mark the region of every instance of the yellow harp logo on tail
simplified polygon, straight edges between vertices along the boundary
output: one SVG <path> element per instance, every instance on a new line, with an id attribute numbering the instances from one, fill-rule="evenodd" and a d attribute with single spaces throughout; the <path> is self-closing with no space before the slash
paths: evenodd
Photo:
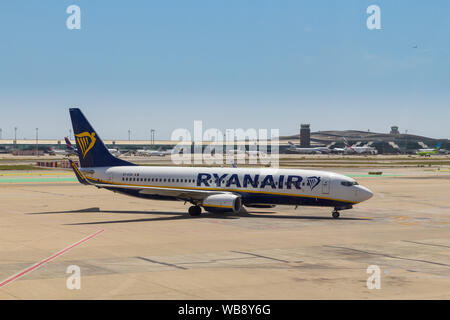
<path id="1" fill-rule="evenodd" d="M 95 134 L 95 132 L 90 133 L 88 132 L 82 132 L 84 133 L 76 134 L 76 138 L 82 155 L 83 155 L 83 159 L 85 157 L 88 152 L 94 145 L 96 141 Z"/>

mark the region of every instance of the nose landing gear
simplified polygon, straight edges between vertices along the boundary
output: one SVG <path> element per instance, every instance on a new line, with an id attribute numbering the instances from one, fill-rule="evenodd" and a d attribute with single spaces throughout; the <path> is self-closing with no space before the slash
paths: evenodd
<path id="1" fill-rule="evenodd" d="M 338 210 L 335 208 L 332 213 L 332 217 L 335 219 L 339 218 L 340 214 Z"/>
<path id="2" fill-rule="evenodd" d="M 339 218 L 340 214 L 339 211 L 341 210 L 345 210 L 352 209 L 353 206 L 350 204 L 348 205 L 341 205 L 334 207 L 334 209 L 332 213 L 332 217 L 335 219 Z"/>

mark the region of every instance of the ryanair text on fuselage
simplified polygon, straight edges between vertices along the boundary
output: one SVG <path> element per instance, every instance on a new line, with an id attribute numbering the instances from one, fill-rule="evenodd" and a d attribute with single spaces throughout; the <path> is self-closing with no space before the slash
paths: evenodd
<path id="1" fill-rule="evenodd" d="M 279 175 L 275 180 L 272 174 L 262 175 L 257 174 L 253 175 L 249 174 L 244 174 L 241 180 L 238 174 L 199 173 L 197 177 L 197 181 L 196 185 L 199 187 L 203 186 L 210 187 L 212 183 L 217 187 L 224 187 L 246 188 L 250 187 L 263 189 L 267 187 L 273 189 L 290 189 L 294 188 L 300 190 L 306 185 L 312 191 L 320 182 L 320 177 L 315 176 L 307 177 L 305 182 L 302 176 L 294 175 Z"/>

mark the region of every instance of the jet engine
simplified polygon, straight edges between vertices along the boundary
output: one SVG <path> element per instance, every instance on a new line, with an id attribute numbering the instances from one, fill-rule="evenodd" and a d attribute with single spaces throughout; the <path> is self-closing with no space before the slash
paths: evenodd
<path id="1" fill-rule="evenodd" d="M 242 207 L 242 201 L 240 196 L 232 194 L 215 194 L 207 197 L 203 200 L 202 205 L 207 211 L 214 212 L 228 212 L 232 211 L 232 212 L 236 213 L 240 211 Z"/>

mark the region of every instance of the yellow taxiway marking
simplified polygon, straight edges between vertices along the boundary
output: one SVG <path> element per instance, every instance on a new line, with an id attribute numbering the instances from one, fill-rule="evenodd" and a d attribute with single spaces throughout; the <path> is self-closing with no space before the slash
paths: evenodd
<path id="1" fill-rule="evenodd" d="M 72 172 L 59 172 L 39 173 L 29 172 L 27 173 L 0 173 L 0 176 L 34 176 L 51 175 L 72 175 Z"/>
<path id="2" fill-rule="evenodd" d="M 399 224 L 407 226 L 413 226 L 418 224 L 418 222 L 409 222 L 407 221 L 413 219 L 407 216 L 400 216 L 395 218 L 395 222 L 397 222 Z"/>

